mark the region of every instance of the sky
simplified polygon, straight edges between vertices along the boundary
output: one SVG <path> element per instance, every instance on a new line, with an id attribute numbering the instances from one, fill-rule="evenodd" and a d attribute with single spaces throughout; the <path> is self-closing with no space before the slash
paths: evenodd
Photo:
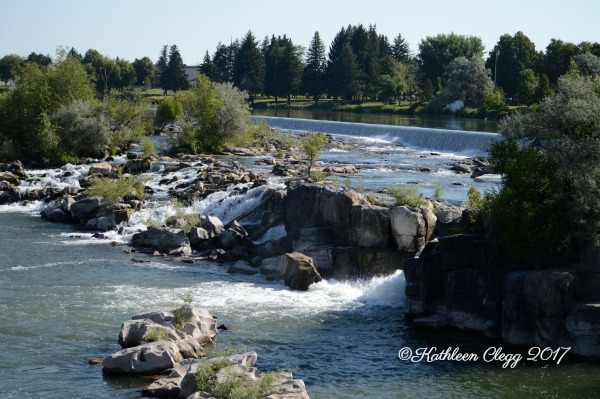
<path id="1" fill-rule="evenodd" d="M 399 33 L 408 41 L 415 54 L 422 39 L 442 33 L 453 33 L 480 37 L 487 51 L 492 49 L 502 34 L 521 31 L 533 41 L 537 50 L 544 50 L 552 38 L 578 44 L 583 41 L 600 42 L 600 0 L 502 0 L 498 1 L 480 0 L 387 0 L 312 0 L 292 1 L 256 0 L 252 1 L 232 0 L 93 0 L 0 0 L 0 57 L 9 54 L 27 55 L 32 52 L 55 55 L 57 47 L 73 47 L 83 55 L 90 47 L 111 58 L 120 57 L 130 61 L 146 56 L 156 61 L 163 45 L 177 44 L 186 65 L 199 65 L 207 49 L 212 54 L 219 41 L 227 44 L 232 40 L 243 37 L 250 29 L 260 41 L 266 36 L 287 34 L 295 43 L 308 47 L 314 32 L 318 30 L 327 48 L 341 27 L 350 24 L 376 25 L 377 33 L 387 35 L 391 42 Z"/>

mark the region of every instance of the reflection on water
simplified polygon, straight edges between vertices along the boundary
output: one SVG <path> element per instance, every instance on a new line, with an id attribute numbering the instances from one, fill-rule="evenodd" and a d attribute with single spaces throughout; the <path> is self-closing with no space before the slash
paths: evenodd
<path id="1" fill-rule="evenodd" d="M 455 130 L 462 130 L 486 132 L 498 132 L 498 122 L 479 119 L 460 118 L 452 116 L 414 116 L 379 113 L 381 114 L 368 113 L 333 111 L 303 110 L 295 109 L 255 109 L 254 114 L 259 115 L 297 118 L 351 122 L 382 124 L 430 128 L 439 128 Z"/>

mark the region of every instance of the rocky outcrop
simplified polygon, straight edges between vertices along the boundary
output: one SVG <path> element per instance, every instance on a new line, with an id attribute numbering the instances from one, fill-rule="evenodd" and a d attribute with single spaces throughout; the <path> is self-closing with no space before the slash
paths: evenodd
<path id="1" fill-rule="evenodd" d="M 264 377 L 263 373 L 254 366 L 257 360 L 256 351 L 218 357 L 204 358 L 205 353 L 201 343 L 209 342 L 189 329 L 192 324 L 195 329 L 204 331 L 204 336 L 212 340 L 217 333 L 216 320 L 206 309 L 188 307 L 169 311 L 158 311 L 137 315 L 123 324 L 119 337 L 119 343 L 125 348 L 103 359 L 102 364 L 103 372 L 110 374 L 139 374 L 144 375 L 159 374 L 163 376 L 141 390 L 142 396 L 162 398 L 211 398 L 219 384 L 230 383 L 233 376 L 246 386 L 257 383 Z M 273 378 L 272 391 L 264 398 L 277 399 L 310 399 L 303 381 L 294 379 L 290 372 L 278 372 Z M 200 391 L 196 374 L 202 369 L 210 369 L 212 374 Z M 181 326 L 181 312 L 185 312 L 189 324 Z M 148 341 L 160 335 L 161 340 L 154 342 Z M 175 321 L 180 329 L 174 327 Z"/>
<path id="2" fill-rule="evenodd" d="M 404 262 L 404 272 L 406 280 L 406 299 L 405 312 L 417 325 L 434 328 L 451 327 L 480 332 L 489 337 L 500 338 L 509 344 L 545 347 L 571 347 L 570 353 L 600 359 L 600 300 L 589 298 L 590 292 L 582 287 L 578 270 L 589 270 L 599 266 L 594 263 L 580 263 L 568 269 L 532 270 L 516 270 L 504 253 L 496 249 L 479 235 L 459 235 L 439 238 L 439 244 L 434 250 L 418 258 L 409 259 Z"/>
<path id="3" fill-rule="evenodd" d="M 304 184 L 289 189 L 284 205 L 286 230 L 290 239 L 297 241 L 306 240 L 312 240 L 314 244 L 331 244 L 386 248 L 390 245 L 390 222 L 387 208 L 373 206 L 361 194 L 349 189 L 323 184 Z"/>
<path id="4" fill-rule="evenodd" d="M 430 208 L 423 206 L 416 208 L 405 206 L 396 206 L 391 209 L 390 214 L 391 226 L 394 239 L 399 251 L 406 252 L 418 252 L 434 234 L 437 218 Z"/>
<path id="5" fill-rule="evenodd" d="M 176 229 L 149 227 L 148 230 L 134 234 L 132 238 L 132 243 L 134 247 L 155 249 L 163 253 L 174 256 L 187 255 L 191 254 L 191 249 L 190 242 L 184 230 L 182 229 Z"/>

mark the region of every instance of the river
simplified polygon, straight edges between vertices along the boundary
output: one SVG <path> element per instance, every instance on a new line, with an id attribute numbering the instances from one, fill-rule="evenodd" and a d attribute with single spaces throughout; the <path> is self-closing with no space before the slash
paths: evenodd
<path id="1" fill-rule="evenodd" d="M 132 232 L 143 227 L 149 217 L 163 221 L 172 211 L 158 192 L 121 232 L 112 232 L 111 240 L 98 240 L 72 226 L 49 223 L 39 219 L 40 204 L 0 206 L 0 334 L 3 349 L 0 353 L 0 398 L 96 398 L 125 399 L 139 396 L 140 387 L 148 383 L 148 379 L 103 377 L 100 367 L 86 364 L 89 358 L 104 356 L 119 349 L 117 338 L 121 322 L 137 313 L 180 304 L 178 295 L 192 290 L 195 304 L 207 308 L 231 330 L 219 334 L 219 341 L 229 347 L 258 351 L 258 367 L 264 370 L 288 369 L 305 381 L 312 399 L 406 398 L 596 398 L 600 390 L 599 365 L 568 358 L 559 363 L 521 360 L 514 368 L 502 368 L 502 362 L 481 360 L 486 348 L 501 345 L 472 334 L 459 332 L 445 333 L 421 331 L 405 321 L 403 313 L 404 279 L 401 270 L 389 275 L 349 281 L 328 280 L 311 286 L 308 292 L 291 292 L 280 282 L 268 282 L 263 277 L 226 274 L 227 267 L 204 261 L 189 265 L 179 261 L 122 252 Z M 420 176 L 414 169 L 414 162 L 427 162 L 439 169 L 416 186 L 427 190 L 434 180 L 451 187 L 453 182 L 469 182 L 481 189 L 498 183 L 493 179 L 471 183 L 468 176 L 445 173 L 443 165 L 461 156 L 451 154 L 429 155 L 425 151 L 405 148 L 386 141 L 355 137 L 353 143 L 356 149 L 349 152 L 329 151 L 323 156 L 341 162 L 361 162 L 376 170 L 382 158 L 390 159 L 397 171 L 363 173 L 368 186 L 377 186 L 382 174 L 390 182 L 399 182 Z M 250 190 L 244 195 L 222 194 L 194 204 L 193 210 L 216 214 L 226 219 L 257 202 L 259 192 Z M 398 351 L 405 347 L 415 351 L 419 348 L 459 348 L 460 352 L 478 354 L 480 361 L 466 362 L 451 361 L 415 362 L 398 360 Z M 87 172 L 86 167 L 69 166 L 63 169 L 30 172 L 32 177 L 23 187 L 66 184 L 63 171 L 69 170 L 71 182 Z M 461 201 L 466 186 L 457 186 L 460 190 L 450 193 L 456 201 Z M 520 349 L 506 347 L 503 352 L 516 354 Z M 152 174 L 151 186 L 164 176 Z M 132 259 L 151 260 L 147 263 L 135 263 Z M 247 166 L 253 165 L 252 159 L 242 159 Z M 277 180 L 270 180 L 270 186 L 281 185 Z M 186 178 L 184 169 L 179 177 Z"/>

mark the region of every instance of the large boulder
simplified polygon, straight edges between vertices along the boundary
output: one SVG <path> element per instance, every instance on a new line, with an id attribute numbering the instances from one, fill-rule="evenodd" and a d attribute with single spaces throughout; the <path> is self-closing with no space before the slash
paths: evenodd
<path id="1" fill-rule="evenodd" d="M 0 191 L 0 205 L 5 204 L 17 202 L 21 200 L 22 198 L 22 194 L 19 188 L 17 187 L 10 187 L 6 190 Z"/>
<path id="2" fill-rule="evenodd" d="M 184 230 L 182 229 L 175 229 L 151 227 L 146 231 L 137 233 L 133 235 L 133 246 L 147 248 L 152 248 L 164 253 L 171 255 L 187 255 L 191 254 L 191 248 L 189 240 Z"/>
<path id="3" fill-rule="evenodd" d="M 102 177 L 110 177 L 114 176 L 114 171 L 112 165 L 107 162 L 97 162 L 99 163 L 92 164 L 89 169 L 88 174 L 89 176 L 97 174 L 104 176 Z"/>
<path id="4" fill-rule="evenodd" d="M 95 196 L 82 199 L 77 201 L 70 206 L 70 210 L 72 215 L 75 220 L 82 221 L 86 221 L 90 219 L 95 218 L 98 211 L 103 207 L 107 205 L 106 201 L 100 197 Z"/>
<path id="5" fill-rule="evenodd" d="M 149 171 L 151 167 L 151 162 L 146 159 L 134 159 L 126 162 L 123 169 L 124 173 L 136 174 L 140 174 Z"/>
<path id="6" fill-rule="evenodd" d="M 312 258 L 300 253 L 295 252 L 285 254 L 283 259 L 284 265 L 284 280 L 286 285 L 293 290 L 301 290 L 306 291 L 311 284 L 320 282 L 322 279 L 320 275 L 316 269 Z"/>
<path id="7" fill-rule="evenodd" d="M 284 205 L 284 217 L 287 234 L 294 241 L 311 241 L 312 237 L 325 242 L 315 242 L 315 244 L 330 244 L 375 247 L 387 247 L 390 243 L 390 223 L 387 209 L 371 205 L 364 196 L 353 190 L 335 186 L 318 183 L 316 184 L 303 184 L 289 189 Z"/>
<path id="8" fill-rule="evenodd" d="M 203 216 L 201 219 L 201 225 L 200 227 L 207 231 L 210 238 L 218 237 L 224 230 L 225 232 L 225 227 L 220 219 L 214 216 Z"/>
<path id="9" fill-rule="evenodd" d="M 196 247 L 200 246 L 210 240 L 210 235 L 208 231 L 201 227 L 192 227 L 188 234 L 188 238 L 192 247 Z"/>
<path id="10" fill-rule="evenodd" d="M 391 209 L 390 214 L 392 233 L 398 249 L 403 252 L 416 252 L 420 250 L 432 236 L 435 229 L 437 219 L 435 215 L 429 208 L 422 206 L 416 208 L 405 206 L 397 206 Z"/>
<path id="11" fill-rule="evenodd" d="M 157 341 L 130 348 L 124 349 L 112 354 L 104 359 L 102 363 L 103 372 L 118 374 L 154 374 L 173 367 L 183 359 L 175 342 L 165 341 Z"/>

